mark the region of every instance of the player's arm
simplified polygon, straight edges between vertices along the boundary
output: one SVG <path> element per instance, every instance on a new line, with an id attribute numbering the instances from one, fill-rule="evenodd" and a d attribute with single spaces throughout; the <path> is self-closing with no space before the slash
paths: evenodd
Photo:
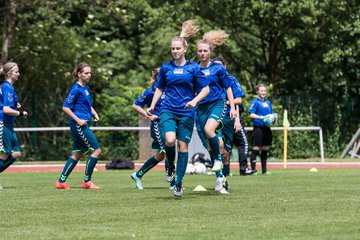
<path id="1" fill-rule="evenodd" d="M 156 88 L 152 101 L 152 102 L 149 108 L 145 111 L 148 113 L 146 114 L 150 116 L 152 115 L 152 111 L 153 111 L 158 101 L 162 95 L 163 94 L 163 90 L 159 88 Z"/>
<path id="2" fill-rule="evenodd" d="M 252 119 L 263 119 L 264 117 L 265 116 L 261 116 L 254 113 L 252 113 L 248 116 Z"/>
<path id="3" fill-rule="evenodd" d="M 85 126 L 87 123 L 86 121 L 81 119 L 76 116 L 70 108 L 66 107 L 63 106 L 62 110 L 70 117 L 75 121 L 81 126 Z"/>
<path id="4" fill-rule="evenodd" d="M 234 97 L 231 87 L 230 87 L 226 89 L 227 98 L 229 102 L 230 108 L 230 118 L 232 119 L 236 118 L 237 114 L 235 110 Z"/>
<path id="5" fill-rule="evenodd" d="M 154 120 L 158 119 L 158 116 L 157 116 L 153 114 L 150 117 L 147 113 L 143 108 L 135 104 L 132 105 L 132 106 L 134 110 L 138 112 L 140 114 L 144 116 L 152 121 L 156 121 Z"/>
<path id="6" fill-rule="evenodd" d="M 192 108 L 196 107 L 197 103 L 204 99 L 210 92 L 210 90 L 209 86 L 207 86 L 203 88 L 202 89 L 197 95 L 197 96 L 185 105 L 185 108 Z"/>
<path id="7" fill-rule="evenodd" d="M 97 113 L 93 107 L 91 107 L 92 116 L 94 116 L 94 121 L 96 122 L 100 120 L 98 113 Z"/>
<path id="8" fill-rule="evenodd" d="M 4 106 L 3 109 L 4 114 L 9 115 L 15 117 L 19 116 L 23 116 L 25 117 L 29 114 L 25 111 L 21 111 L 15 110 L 8 106 Z"/>
<path id="9" fill-rule="evenodd" d="M 241 129 L 242 128 L 240 120 L 240 114 L 239 114 L 236 116 L 234 126 L 235 132 L 239 132 Z M 239 107 L 237 104 L 235 107 L 235 111 L 238 113 L 239 113 Z"/>

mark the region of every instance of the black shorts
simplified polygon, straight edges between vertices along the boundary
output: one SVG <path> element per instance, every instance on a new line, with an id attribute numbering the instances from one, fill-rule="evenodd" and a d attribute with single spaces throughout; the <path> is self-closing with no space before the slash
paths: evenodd
<path id="1" fill-rule="evenodd" d="M 261 147 L 264 146 L 268 146 L 272 145 L 272 132 L 270 128 L 264 127 L 254 126 L 252 134 L 252 146 L 257 146 Z"/>

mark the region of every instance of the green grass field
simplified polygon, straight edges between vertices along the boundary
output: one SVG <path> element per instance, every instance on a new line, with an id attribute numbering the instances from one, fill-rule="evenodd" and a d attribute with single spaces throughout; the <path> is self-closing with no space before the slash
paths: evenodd
<path id="1" fill-rule="evenodd" d="M 1 208 L 0 213 L 0 239 L 218 239 L 360 239 L 360 182 L 359 169 L 321 169 L 316 173 L 312 173 L 307 169 L 271 169 L 272 176 L 233 176 L 229 178 L 231 190 L 229 195 L 219 195 L 216 191 L 198 192 L 191 191 L 199 184 L 211 190 L 214 186 L 215 177 L 206 175 L 186 175 L 184 185 L 186 189 L 182 198 L 175 200 L 164 179 L 164 171 L 150 171 L 143 179 L 144 191 L 136 190 L 130 177 L 131 171 L 100 171 L 94 173 L 94 182 L 103 188 L 99 190 L 84 190 L 80 188 L 83 172 L 73 172 L 68 181 L 72 189 L 67 191 L 54 189 L 54 184 L 60 173 L 55 172 L 43 173 L 0 173 L 0 183 L 5 187 L 0 193 Z"/>

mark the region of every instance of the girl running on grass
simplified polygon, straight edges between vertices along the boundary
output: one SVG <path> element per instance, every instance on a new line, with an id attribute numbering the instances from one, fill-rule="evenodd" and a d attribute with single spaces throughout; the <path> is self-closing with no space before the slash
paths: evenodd
<path id="1" fill-rule="evenodd" d="M 166 154 L 165 143 L 162 126 L 160 120 L 160 115 L 162 102 L 165 97 L 165 93 L 160 97 L 153 111 L 151 116 L 148 116 L 144 108 L 146 106 L 150 107 L 154 95 L 155 89 L 154 84 L 158 75 L 160 68 L 156 68 L 152 70 L 151 83 L 151 87 L 144 91 L 141 96 L 137 99 L 133 105 L 133 107 L 137 112 L 151 120 L 150 131 L 151 136 L 153 140 L 152 145 L 152 149 L 156 151 L 154 156 L 148 159 L 138 171 L 133 173 L 131 177 L 135 182 L 137 189 L 143 189 L 141 179 L 148 171 L 154 167 L 160 162 L 165 159 Z M 165 163 L 166 169 L 166 175 L 165 180 L 170 182 L 170 188 L 173 188 L 175 184 L 174 177 L 173 173 L 175 168 L 174 163 L 169 164 L 167 159 Z"/>
<path id="2" fill-rule="evenodd" d="M 15 132 L 13 127 L 15 119 L 19 116 L 27 118 L 28 113 L 25 111 L 21 111 L 21 105 L 18 101 L 18 98 L 14 88 L 14 84 L 19 79 L 20 73 L 17 63 L 13 62 L 7 62 L 0 70 L 0 76 L 3 82 L 1 85 L 0 98 L 0 173 L 6 169 L 12 164 L 21 156 L 19 144 L 16 132 Z M 0 184 L 0 190 L 2 187 Z"/>
<path id="3" fill-rule="evenodd" d="M 171 52 L 173 59 L 163 64 L 160 69 L 159 75 L 155 84 L 156 89 L 154 95 L 151 105 L 146 111 L 151 116 L 160 97 L 165 91 L 165 98 L 163 102 L 160 116 L 165 135 L 166 149 L 167 158 L 169 162 L 174 162 L 175 156 L 175 142 L 178 141 L 178 155 L 176 167 L 176 184 L 174 190 L 174 197 L 181 197 L 183 192 L 182 189 L 183 178 L 185 173 L 188 161 L 188 145 L 191 139 L 194 126 L 194 114 L 196 105 L 209 94 L 208 80 L 201 71 L 197 63 L 186 60 L 185 56 L 188 46 L 185 37 L 194 36 L 198 30 L 196 26 L 190 20 L 183 23 L 182 33 L 178 37 L 174 37 L 171 42 Z M 195 94 L 196 86 L 201 89 L 197 95 Z"/>
<path id="4" fill-rule="evenodd" d="M 209 154 L 213 163 L 212 171 L 216 172 L 216 179 L 215 190 L 225 194 L 227 193 L 223 187 L 226 179 L 222 173 L 222 167 L 223 167 L 219 138 L 217 134 L 223 126 L 222 118 L 226 110 L 226 97 L 228 100 L 230 108 L 229 115 L 231 119 L 236 118 L 236 113 L 234 103 L 234 98 L 229 77 L 227 72 L 223 65 L 215 62 L 211 61 L 210 57 L 213 49 L 217 46 L 222 45 L 228 36 L 225 31 L 211 31 L 204 34 L 203 39 L 197 43 L 197 53 L 200 60 L 199 65 L 201 70 L 206 76 L 209 81 L 210 94 L 200 102 L 198 103 L 197 112 L 197 116 L 199 121 L 200 131 L 203 131 L 202 136 L 206 136 L 208 143 Z"/>
<path id="5" fill-rule="evenodd" d="M 85 63 L 79 63 L 73 72 L 73 76 L 77 81 L 72 87 L 65 100 L 63 106 L 63 110 L 69 117 L 70 128 L 73 141 L 72 154 L 68 159 L 60 176 L 55 185 L 56 189 L 70 189 L 70 186 L 66 182 L 68 177 L 82 156 L 84 154 L 91 153 L 87 160 L 84 180 L 82 183 L 82 188 L 87 189 L 99 189 L 100 187 L 96 186 L 91 180 L 93 171 L 101 153 L 101 149 L 97 140 L 90 128 L 90 123 L 93 116 L 95 121 L 99 121 L 99 116 L 92 106 L 92 102 L 90 94 L 90 90 L 87 84 L 89 83 L 91 76 L 91 69 L 89 65 Z"/>

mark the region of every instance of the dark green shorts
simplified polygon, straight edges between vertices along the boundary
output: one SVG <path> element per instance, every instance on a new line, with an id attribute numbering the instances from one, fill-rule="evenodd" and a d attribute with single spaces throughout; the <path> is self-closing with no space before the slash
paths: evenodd
<path id="1" fill-rule="evenodd" d="M 77 124 L 75 125 L 71 125 L 70 128 L 73 141 L 73 147 L 72 152 L 81 152 L 86 154 L 90 151 L 93 151 L 100 148 L 100 146 L 95 136 L 91 130 L 90 131 L 89 124 L 85 126 L 81 127 L 81 126 Z"/>
<path id="2" fill-rule="evenodd" d="M 18 140 L 16 133 L 13 128 L 13 124 L 9 123 L 3 123 L 1 120 L 0 122 L 0 152 L 3 152 L 7 154 L 11 154 L 11 152 L 19 152 L 20 150 L 20 148 Z"/>
<path id="3" fill-rule="evenodd" d="M 181 141 L 189 143 L 191 139 L 194 127 L 194 118 L 189 116 L 180 116 L 172 113 L 166 112 L 162 112 L 161 115 L 161 123 L 163 127 L 164 134 L 168 132 L 175 132 L 176 134 L 176 138 Z"/>

